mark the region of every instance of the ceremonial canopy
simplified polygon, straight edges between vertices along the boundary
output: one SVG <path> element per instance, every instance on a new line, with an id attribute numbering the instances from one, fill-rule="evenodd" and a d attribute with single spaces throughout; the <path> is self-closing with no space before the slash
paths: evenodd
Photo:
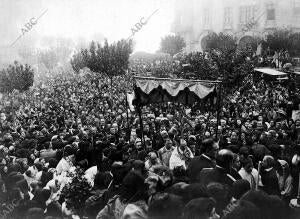
<path id="1" fill-rule="evenodd" d="M 176 102 L 187 104 L 192 104 L 199 101 L 209 97 L 213 97 L 216 93 L 216 84 L 220 82 L 216 81 L 211 81 L 189 80 L 178 79 L 162 78 L 140 77 L 135 77 L 135 96 L 133 101 L 134 105 L 142 106 L 153 103 Z"/>

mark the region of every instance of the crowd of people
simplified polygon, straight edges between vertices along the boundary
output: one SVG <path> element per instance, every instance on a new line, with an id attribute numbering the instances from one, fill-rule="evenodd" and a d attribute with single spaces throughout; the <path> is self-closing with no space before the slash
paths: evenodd
<path id="1" fill-rule="evenodd" d="M 200 110 L 195 106 L 184 106 L 178 103 L 167 103 L 142 107 L 142 122 L 137 112 L 129 110 L 126 99 L 126 92 L 132 90 L 132 79 L 129 75 L 114 77 L 112 82 L 105 76 L 91 74 L 84 76 L 58 76 L 36 86 L 26 93 L 13 92 L 2 96 L 0 108 L 0 186 L 1 218 L 41 218 L 54 219 L 65 218 L 130 219 L 144 218 L 155 219 L 211 219 L 216 218 L 233 219 L 244 218 L 248 219 L 299 218 L 299 212 L 289 205 L 291 199 L 297 198 L 300 166 L 300 120 L 292 120 L 293 110 L 298 110 L 298 104 L 290 95 L 288 89 L 279 84 L 275 84 L 261 80 L 249 88 L 233 92 L 222 98 L 219 124 L 217 124 L 217 113 L 212 110 Z M 82 179 L 90 185 L 84 200 L 80 186 L 76 186 L 72 194 L 80 199 L 81 206 L 73 206 L 63 189 L 74 182 L 74 175 L 79 174 L 79 169 L 82 173 Z"/>

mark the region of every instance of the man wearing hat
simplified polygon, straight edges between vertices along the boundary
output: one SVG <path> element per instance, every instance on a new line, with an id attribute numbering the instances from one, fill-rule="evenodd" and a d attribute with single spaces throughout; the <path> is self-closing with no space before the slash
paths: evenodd
<path id="1" fill-rule="evenodd" d="M 172 170 L 176 167 L 182 166 L 185 169 L 187 169 L 187 167 L 192 158 L 194 158 L 194 156 L 191 151 L 187 146 L 187 142 L 183 139 L 180 139 L 180 143 L 173 151 L 170 158 L 169 168 Z"/>

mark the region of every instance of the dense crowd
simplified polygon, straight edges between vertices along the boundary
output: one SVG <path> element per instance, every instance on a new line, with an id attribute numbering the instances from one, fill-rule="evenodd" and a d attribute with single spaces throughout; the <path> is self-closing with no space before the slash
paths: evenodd
<path id="1" fill-rule="evenodd" d="M 297 197 L 300 165 L 300 146 L 299 142 L 300 120 L 292 120 L 293 110 L 298 110 L 298 104 L 291 96 L 289 90 L 281 85 L 261 80 L 245 89 L 223 96 L 220 113 L 220 123 L 217 127 L 216 111 L 206 108 L 201 110 L 195 106 L 185 106 L 175 103 L 167 103 L 142 107 L 142 122 L 137 112 L 129 110 L 126 99 L 126 92 L 132 90 L 132 78 L 127 75 L 115 77 L 113 81 L 103 76 L 90 74 L 85 76 L 59 76 L 37 85 L 29 91 L 24 93 L 13 92 L 2 96 L 0 108 L 0 186 L 1 218 L 77 218 L 148 218 L 159 219 L 174 218 L 193 219 L 224 218 L 228 219 L 247 218 L 252 219 L 299 218 L 299 212 L 289 206 L 290 200 Z M 66 195 L 65 188 L 74 182 L 81 170 L 82 182 L 87 182 L 89 188 L 84 197 L 80 186 L 76 186 L 72 194 Z M 72 206 L 71 196 L 79 197 L 80 206 Z"/>

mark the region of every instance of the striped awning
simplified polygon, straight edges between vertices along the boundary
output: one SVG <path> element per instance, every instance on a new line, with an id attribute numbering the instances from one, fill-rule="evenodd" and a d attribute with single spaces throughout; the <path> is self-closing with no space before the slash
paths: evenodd
<path id="1" fill-rule="evenodd" d="M 217 81 L 211 81 L 189 80 L 178 79 L 160 78 L 135 77 L 135 104 L 146 105 L 152 103 L 175 102 L 179 102 L 189 104 L 196 102 L 205 98 L 214 93 L 215 93 Z"/>

